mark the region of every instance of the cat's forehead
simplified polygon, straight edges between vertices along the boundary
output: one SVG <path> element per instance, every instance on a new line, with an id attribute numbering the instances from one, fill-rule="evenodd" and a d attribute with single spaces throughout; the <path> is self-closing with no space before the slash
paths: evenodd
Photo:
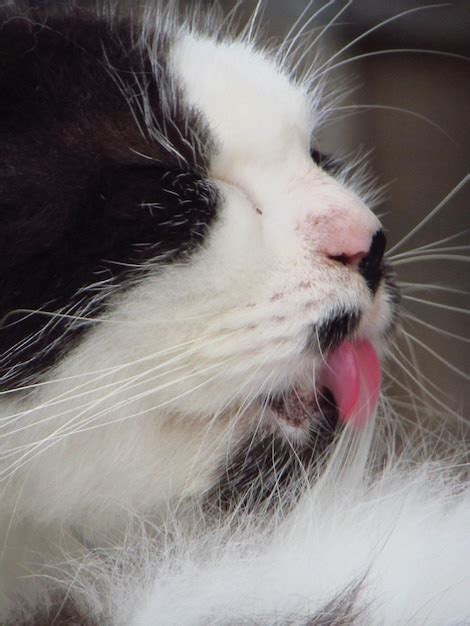
<path id="1" fill-rule="evenodd" d="M 284 155 L 288 146 L 298 145 L 304 147 L 309 145 L 315 116 L 309 95 L 304 87 L 291 79 L 287 72 L 272 58 L 247 43 L 238 41 L 220 43 L 207 37 L 191 35 L 184 35 L 173 48 L 172 66 L 184 90 L 187 103 L 199 109 L 209 124 L 221 156 L 225 155 L 234 160 L 247 158 L 276 159 Z"/>

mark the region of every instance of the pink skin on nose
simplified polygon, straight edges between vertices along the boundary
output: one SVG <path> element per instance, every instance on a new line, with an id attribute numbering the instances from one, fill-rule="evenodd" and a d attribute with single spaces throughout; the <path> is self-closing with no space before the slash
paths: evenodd
<path id="1" fill-rule="evenodd" d="M 364 206 L 355 204 L 345 209 L 333 205 L 320 213 L 315 212 L 307 217 L 303 227 L 305 236 L 314 244 L 315 249 L 330 258 L 339 258 L 348 264 L 356 266 L 369 250 L 373 236 L 380 227 L 380 223 L 370 210 Z"/>

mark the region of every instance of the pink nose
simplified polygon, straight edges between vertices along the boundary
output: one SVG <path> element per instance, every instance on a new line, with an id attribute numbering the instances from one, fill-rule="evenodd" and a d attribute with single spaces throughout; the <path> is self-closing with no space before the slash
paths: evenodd
<path id="1" fill-rule="evenodd" d="M 363 258 L 367 255 L 367 251 L 360 251 L 350 255 L 343 253 L 342 254 L 328 255 L 330 259 L 337 261 L 344 265 L 350 266 L 356 268 L 358 268 Z"/>
<path id="2" fill-rule="evenodd" d="M 344 253 L 329 255 L 329 258 L 342 264 L 350 266 L 358 270 L 365 280 L 372 293 L 376 291 L 382 276 L 382 262 L 386 244 L 386 237 L 380 228 L 369 240 L 368 251 L 360 250 L 351 254 Z"/>
<path id="3" fill-rule="evenodd" d="M 331 259 L 337 260 L 345 265 L 358 266 L 363 257 L 368 254 L 374 234 L 380 227 L 379 223 L 368 219 L 369 216 L 365 213 L 364 220 L 362 215 L 348 215 L 343 211 L 337 215 L 330 215 L 318 228 L 317 235 L 321 252 Z"/>
<path id="4" fill-rule="evenodd" d="M 311 234 L 315 241 L 317 250 L 328 258 L 357 269 L 369 253 L 376 233 L 381 229 L 380 222 L 368 208 L 352 198 L 347 197 L 341 204 L 331 205 L 317 213 L 312 215 L 312 220 L 309 225 Z"/>

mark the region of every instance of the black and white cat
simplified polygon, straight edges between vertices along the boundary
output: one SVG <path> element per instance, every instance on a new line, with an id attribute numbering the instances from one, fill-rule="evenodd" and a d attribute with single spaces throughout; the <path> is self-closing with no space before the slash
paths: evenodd
<path id="1" fill-rule="evenodd" d="M 61 6 L 53 10 L 4 8 L 0 24 L 0 100 L 1 122 L 0 189 L 0 354 L 1 594 L 2 624 L 100 624 L 147 626 L 159 624 L 470 624 L 470 496 L 453 464 L 414 459 L 412 451 L 394 452 L 394 418 L 379 401 L 379 425 L 374 418 L 380 383 L 380 367 L 397 322 L 400 298 L 391 267 L 384 260 L 385 238 L 358 173 L 318 152 L 314 139 L 329 107 L 321 79 L 293 76 L 284 50 L 269 53 L 256 45 L 249 27 L 237 38 L 212 17 L 179 20 L 168 10 L 71 9 Z"/>

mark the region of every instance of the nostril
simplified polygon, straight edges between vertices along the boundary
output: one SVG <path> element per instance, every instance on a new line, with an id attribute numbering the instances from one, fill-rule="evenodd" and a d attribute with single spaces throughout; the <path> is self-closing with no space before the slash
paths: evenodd
<path id="1" fill-rule="evenodd" d="M 362 251 L 351 255 L 343 254 L 337 255 L 333 255 L 329 256 L 330 259 L 338 262 L 346 266 L 350 266 L 354 268 L 358 269 L 362 260 L 366 257 L 367 253 Z"/>
<path id="2" fill-rule="evenodd" d="M 370 290 L 374 293 L 376 292 L 382 276 L 382 261 L 386 245 L 386 237 L 381 229 L 374 234 L 369 251 L 361 260 L 358 265 L 358 269 L 364 278 Z"/>
<path id="3" fill-rule="evenodd" d="M 365 252 L 361 251 L 357 253 L 348 257 L 348 265 L 349 265 L 357 269 L 358 269 L 363 260 L 366 256 L 368 252 Z"/>
<path id="4" fill-rule="evenodd" d="M 363 277 L 372 293 L 376 292 L 382 276 L 382 261 L 386 244 L 386 237 L 381 229 L 373 235 L 368 252 L 360 251 L 353 254 L 328 255 L 330 259 L 357 270 Z"/>

